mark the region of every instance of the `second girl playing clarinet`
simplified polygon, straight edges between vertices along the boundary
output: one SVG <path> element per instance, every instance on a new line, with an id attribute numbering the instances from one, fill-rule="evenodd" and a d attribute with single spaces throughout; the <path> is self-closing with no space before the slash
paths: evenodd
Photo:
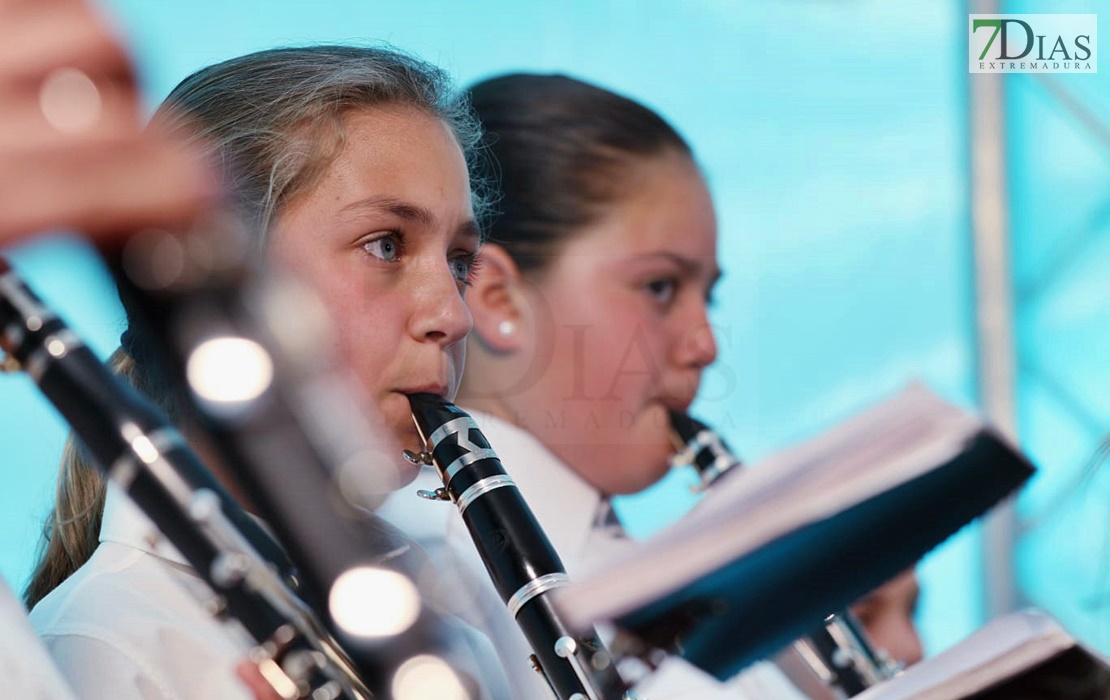
<path id="1" fill-rule="evenodd" d="M 641 491 L 667 474 L 671 452 L 669 411 L 685 411 L 693 400 L 702 374 L 718 353 L 706 309 L 718 278 L 717 223 L 710 193 L 689 145 L 664 119 L 641 104 L 565 75 L 516 74 L 494 78 L 471 86 L 470 97 L 484 127 L 503 193 L 468 301 L 476 322 L 468 347 L 468 365 L 458 402 L 480 425 L 559 553 L 572 579 L 628 546 L 607 499 Z M 526 666 L 527 645 L 487 581 L 463 526 L 444 506 L 432 503 L 417 510 L 414 496 L 401 492 L 387 504 L 387 515 L 417 533 L 431 551 L 445 550 L 460 571 L 469 573 L 475 602 L 462 613 L 491 636 L 503 654 L 516 697 L 544 698 L 543 682 Z M 763 662 L 724 685 L 680 659 L 670 658 L 635 691 L 651 700 L 712 699 L 782 700 L 804 696 L 774 667 Z"/>

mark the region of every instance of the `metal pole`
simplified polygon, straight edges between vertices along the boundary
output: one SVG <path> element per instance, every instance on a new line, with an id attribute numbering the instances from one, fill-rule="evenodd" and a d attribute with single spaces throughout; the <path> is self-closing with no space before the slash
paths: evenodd
<path id="1" fill-rule="evenodd" d="M 1003 90 L 1003 75 L 998 73 L 969 74 L 971 201 L 975 285 L 978 398 L 985 415 L 1002 433 L 1016 442 L 1017 424 L 1015 400 L 1016 362 L 1013 327 L 1013 310 L 1006 173 Z M 1012 500 L 1003 503 L 984 522 L 982 536 L 985 610 L 989 619 L 1014 609 L 1020 605 L 1020 594 L 1015 580 L 1014 547 L 1017 530 L 1017 514 Z M 970 13 L 998 14 L 998 2 L 991 0 L 971 0 Z"/>

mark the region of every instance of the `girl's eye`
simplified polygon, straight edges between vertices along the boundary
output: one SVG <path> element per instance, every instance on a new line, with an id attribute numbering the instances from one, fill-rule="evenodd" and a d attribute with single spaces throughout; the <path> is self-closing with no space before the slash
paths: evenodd
<path id="1" fill-rule="evenodd" d="M 401 249 L 401 245 L 399 239 L 396 234 L 389 234 L 364 243 L 362 247 L 366 252 L 375 257 L 387 262 L 394 262 L 398 259 Z"/>
<path id="2" fill-rule="evenodd" d="M 479 260 L 477 254 L 473 253 L 463 253 L 454 257 L 449 260 L 451 271 L 456 280 L 467 285 L 471 284 L 473 280 L 473 276 L 479 265 Z"/>
<path id="3" fill-rule="evenodd" d="M 661 279 L 652 281 L 646 284 L 646 288 L 648 292 L 655 301 L 664 304 L 669 303 L 674 297 L 677 287 L 677 282 L 672 279 Z"/>

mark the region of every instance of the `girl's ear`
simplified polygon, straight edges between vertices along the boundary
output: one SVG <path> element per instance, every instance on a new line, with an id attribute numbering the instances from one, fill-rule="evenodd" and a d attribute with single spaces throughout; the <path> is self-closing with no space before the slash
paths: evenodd
<path id="1" fill-rule="evenodd" d="M 478 266 L 472 283 L 466 294 L 466 299 L 474 320 L 473 336 L 486 348 L 492 352 L 502 354 L 512 353 L 520 349 L 523 341 L 525 315 L 523 306 L 522 279 L 515 263 L 506 250 L 497 244 L 487 243 L 480 248 Z"/>

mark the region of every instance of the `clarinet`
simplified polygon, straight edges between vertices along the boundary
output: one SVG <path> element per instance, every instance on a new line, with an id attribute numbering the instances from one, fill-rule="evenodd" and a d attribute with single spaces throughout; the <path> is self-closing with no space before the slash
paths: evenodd
<path id="1" fill-rule="evenodd" d="M 848 610 L 828 616 L 822 626 L 793 643 L 793 647 L 823 683 L 840 691 L 844 697 L 852 697 L 896 675 L 902 670 L 901 665 L 894 661 L 884 650 L 873 647 L 858 619 Z"/>
<path id="2" fill-rule="evenodd" d="M 849 609 L 827 616 L 823 625 L 793 643 L 792 648 L 819 680 L 843 697 L 852 697 L 900 672 L 902 668 L 885 651 L 872 646 L 861 624 Z M 700 480 L 691 487 L 694 492 L 703 492 L 731 474 L 740 473 L 742 464 L 719 434 L 703 423 L 684 413 L 670 412 L 671 438 L 676 450 L 670 461 L 672 468 L 692 466 Z"/>
<path id="3" fill-rule="evenodd" d="M 238 507 L 156 406 L 110 372 L 75 334 L 27 288 L 5 260 L 0 257 L 0 344 L 8 370 L 24 369 L 72 427 L 103 474 L 117 484 L 139 506 L 217 595 L 217 615 L 237 619 L 258 644 L 249 656 L 281 698 L 309 697 L 326 700 L 342 697 L 362 700 L 373 696 L 314 617 L 259 551 L 277 548 L 257 523 Z"/>
<path id="4" fill-rule="evenodd" d="M 570 583 L 564 566 L 520 492 L 472 417 L 436 394 L 414 394 L 409 396 L 413 417 L 426 449 L 418 454 L 406 450 L 405 457 L 415 464 L 434 466 L 445 485 L 433 492 L 421 491 L 420 495 L 431 500 L 454 501 L 494 584 L 534 651 L 530 659 L 534 669 L 543 675 L 555 696 L 561 700 L 607 700 L 633 697 L 617 671 L 614 660 L 594 631 L 576 635 L 562 622 L 546 593 Z"/>
<path id="5" fill-rule="evenodd" d="M 228 220 L 181 238 L 156 229 L 132 236 L 118 254 L 108 259 L 130 317 L 149 342 L 149 365 L 183 397 L 208 435 L 228 476 L 251 498 L 253 507 L 271 526 L 301 574 L 303 596 L 315 608 L 376 699 L 415 700 L 428 696 L 466 700 L 480 696 L 474 660 L 460 646 L 459 629 L 425 601 L 414 581 L 417 572 L 406 568 L 405 552 L 410 548 L 399 532 L 370 513 L 374 503 L 399 485 L 397 464 L 388 460 L 384 430 L 373 421 L 374 412 L 349 390 L 358 381 L 337 372 L 328 362 L 331 321 L 326 308 L 312 292 L 276 270 L 255 271 L 253 262 L 265 255 L 238 221 Z M 218 370 L 230 366 L 238 370 L 232 378 Z"/>

